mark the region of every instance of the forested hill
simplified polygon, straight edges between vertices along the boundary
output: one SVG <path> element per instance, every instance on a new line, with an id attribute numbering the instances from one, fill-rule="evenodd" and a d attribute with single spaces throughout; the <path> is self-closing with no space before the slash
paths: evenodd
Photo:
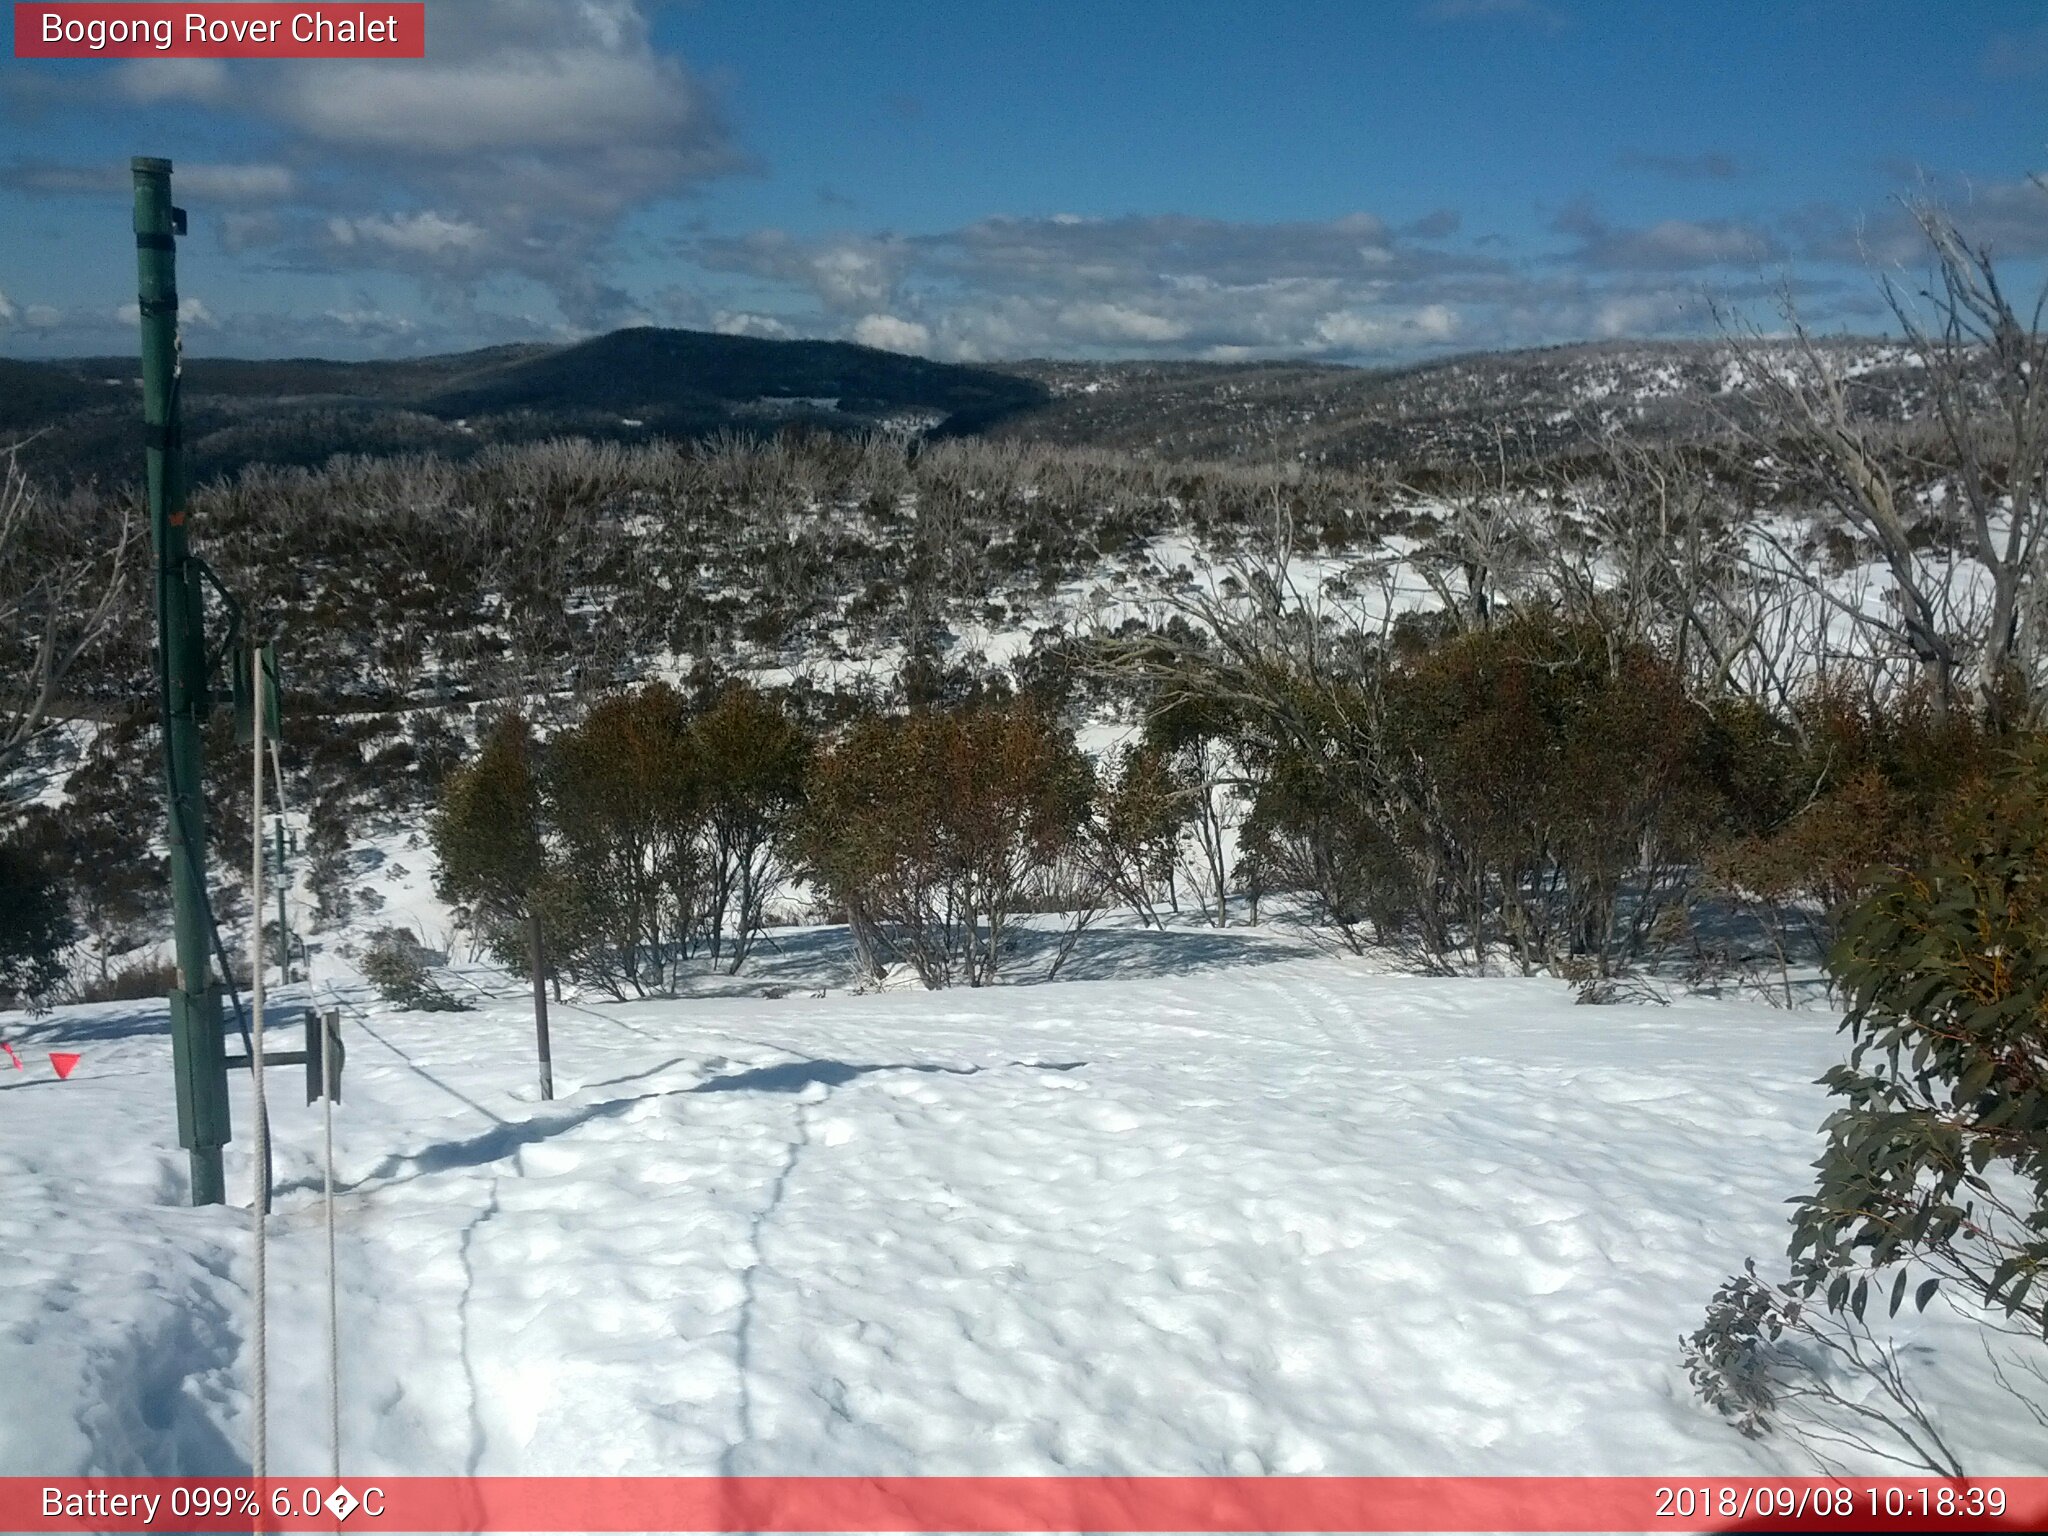
<path id="1" fill-rule="evenodd" d="M 782 340 L 638 327 L 567 345 L 512 345 L 441 357 L 376 361 L 191 359 L 186 368 L 186 421 L 192 471 L 201 482 L 253 462 L 318 465 L 336 453 L 468 455 L 483 445 L 570 436 L 630 441 L 702 438 L 721 431 L 766 437 L 796 424 L 852 434 L 946 437 L 985 435 L 1112 451 L 1156 461 L 1284 461 L 1347 469 L 1539 458 L 1609 432 L 1661 438 L 1717 435 L 1751 406 L 1751 368 L 1728 342 L 1627 342 L 1465 355 L 1401 368 L 1371 369 L 1302 362 L 1027 361 L 966 367 L 834 341 Z M 38 363 L 0 360 L 0 442 L 35 434 L 30 467 L 56 480 L 125 481 L 141 461 L 135 359 L 91 358 Z M 1843 374 L 1893 400 L 1913 363 L 1895 343 L 1844 339 L 1826 344 Z"/>
<path id="2" fill-rule="evenodd" d="M 462 456 L 485 444 L 577 435 L 605 438 L 697 437 L 723 430 L 762 435 L 798 423 L 847 432 L 974 432 L 1051 398 L 1044 384 L 1017 374 L 949 364 L 840 342 L 778 340 L 637 327 L 566 346 L 508 346 L 442 357 L 396 361 L 190 359 L 185 373 L 185 424 L 192 471 L 202 481 L 253 462 L 317 465 L 336 453 L 385 454 L 422 451 Z M 141 461 L 137 361 L 126 357 L 0 363 L 0 441 L 33 435 L 32 466 L 55 479 L 121 480 Z"/>

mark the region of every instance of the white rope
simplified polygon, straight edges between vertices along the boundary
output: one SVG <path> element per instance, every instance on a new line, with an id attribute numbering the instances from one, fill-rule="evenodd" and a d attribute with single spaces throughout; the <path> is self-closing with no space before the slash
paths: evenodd
<path id="1" fill-rule="evenodd" d="M 280 935 L 280 952 L 286 965 L 280 976 L 287 975 L 290 957 L 292 924 L 303 918 L 304 910 L 291 888 L 281 852 L 278 876 L 286 904 L 286 924 Z M 284 794 L 284 777 L 277 738 L 272 738 L 269 743 L 272 768 L 271 791 L 276 801 L 279 821 L 288 829 L 291 813 Z M 311 945 L 307 942 L 302 944 L 306 970 L 303 980 L 310 983 Z"/>
<path id="2" fill-rule="evenodd" d="M 257 1142 L 252 1207 L 254 1257 L 252 1346 L 253 1350 L 253 1424 L 252 1475 L 260 1482 L 267 1473 L 267 1218 L 270 1199 L 269 1176 L 270 1152 L 264 1070 L 264 973 L 262 905 L 265 848 L 262 827 L 264 804 L 264 735 L 263 678 L 260 652 L 252 648 L 249 657 L 254 692 L 251 904 L 250 955 L 252 975 L 250 1065 Z"/>
<path id="3" fill-rule="evenodd" d="M 284 782 L 278 739 L 272 736 L 268 744 L 272 769 L 271 789 L 277 805 L 277 815 L 280 843 L 278 850 L 279 865 L 276 875 L 284 906 L 280 913 L 279 953 L 280 959 L 280 986 L 288 985 L 290 981 L 290 942 L 289 909 L 291 894 L 287 877 L 282 835 L 287 825 L 287 810 L 283 792 Z"/>
<path id="4" fill-rule="evenodd" d="M 326 1252 L 328 1373 L 327 1377 L 331 1476 L 339 1482 L 341 1453 L 339 1398 L 340 1361 L 337 1296 L 335 1170 L 333 1143 L 333 1109 L 335 1093 L 335 1054 L 339 1031 L 339 1014 L 321 1014 L 319 1020 L 322 1058 L 324 1145 L 324 1189 Z"/>
<path id="5" fill-rule="evenodd" d="M 326 1250 L 327 1398 L 331 1476 L 338 1482 L 341 1476 L 340 1373 L 336 1223 L 336 1185 L 333 1137 L 333 1108 L 336 1095 L 337 1052 L 340 1016 L 336 1012 L 332 1030 L 326 1011 L 315 1011 L 321 1051 L 323 1127 L 323 1196 Z M 288 820 L 283 774 L 277 741 L 270 742 L 274 792 L 281 821 Z M 305 947 L 305 983 L 309 999 L 315 995 L 311 943 Z M 281 952 L 289 958 L 289 936 L 280 934 Z M 285 870 L 279 869 L 280 882 Z"/>

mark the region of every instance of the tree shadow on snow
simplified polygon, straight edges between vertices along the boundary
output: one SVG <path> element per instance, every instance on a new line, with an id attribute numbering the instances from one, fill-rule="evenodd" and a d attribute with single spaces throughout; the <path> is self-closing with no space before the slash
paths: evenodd
<path id="1" fill-rule="evenodd" d="M 1107 926 L 1084 931 L 1059 971 L 1056 981 L 1147 979 L 1220 969 L 1263 965 L 1321 954 L 1312 942 L 1279 936 L 1272 928 L 1236 929 Z M 1032 926 L 1011 929 L 1001 979 L 1008 984 L 1041 982 L 1061 941 L 1061 934 Z"/>
<path id="2" fill-rule="evenodd" d="M 481 1167 L 512 1156 L 524 1148 L 596 1121 L 614 1118 L 643 1101 L 669 1096 L 672 1090 L 601 1101 L 564 1114 L 553 1114 L 520 1122 L 502 1121 L 481 1133 L 465 1139 L 433 1143 L 414 1153 L 389 1153 L 375 1168 L 349 1186 L 349 1193 L 406 1183 L 424 1175 L 468 1167 Z M 278 1185 L 278 1193 L 316 1189 L 318 1182 L 309 1178 Z"/>
<path id="3" fill-rule="evenodd" d="M 1114 915 L 1081 933 L 1054 979 L 1060 981 L 1155 978 L 1298 959 L 1324 952 L 1312 939 L 1289 933 L 1275 923 L 1219 929 L 1196 926 L 1191 919 L 1170 919 L 1167 929 L 1140 926 L 1126 916 Z M 711 1000 L 786 997 L 796 992 L 852 986 L 857 979 L 854 946 L 844 924 L 764 931 L 737 976 L 721 970 L 693 971 L 680 978 L 674 990 L 677 997 Z M 1005 986 L 1042 983 L 1064 939 L 1064 919 L 1024 918 L 1008 927 L 999 981 Z"/>
<path id="4" fill-rule="evenodd" d="M 814 1085 L 836 1087 L 863 1076 L 879 1072 L 896 1071 L 974 1075 L 987 1069 L 979 1066 L 958 1067 L 930 1064 L 894 1063 L 857 1064 L 838 1061 L 806 1059 L 753 1068 L 709 1079 L 682 1091 L 690 1093 L 745 1091 L 785 1094 L 794 1094 Z"/>
<path id="5" fill-rule="evenodd" d="M 914 1063 L 853 1063 L 823 1059 L 798 1059 L 732 1072 L 682 1088 L 666 1089 L 598 1101 L 563 1113 L 549 1113 L 519 1122 L 502 1122 L 468 1139 L 432 1143 L 415 1153 L 392 1153 L 350 1187 L 351 1192 L 406 1183 L 427 1174 L 487 1165 L 508 1158 L 523 1149 L 594 1122 L 615 1118 L 642 1102 L 691 1094 L 718 1092 L 798 1093 L 815 1084 L 830 1088 L 882 1071 L 969 1076 L 996 1069 L 991 1067 Z M 1087 1062 L 1012 1061 L 1009 1066 L 1031 1070 L 1067 1072 L 1086 1066 Z M 278 1186 L 280 1193 L 316 1187 L 310 1178 Z"/>
<path id="6" fill-rule="evenodd" d="M 112 1042 L 159 1034 L 168 1038 L 170 1025 L 168 1003 L 162 1000 L 150 1000 L 118 1013 L 95 1013 L 80 1018 L 80 1010 L 68 1008 L 20 1026 L 6 1038 L 18 1048 L 25 1046 L 41 1047 Z"/>

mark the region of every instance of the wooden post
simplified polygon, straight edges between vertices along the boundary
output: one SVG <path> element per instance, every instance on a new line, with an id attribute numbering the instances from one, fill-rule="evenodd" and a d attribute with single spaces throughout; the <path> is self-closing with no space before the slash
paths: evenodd
<path id="1" fill-rule="evenodd" d="M 545 1100 L 553 1100 L 553 1089 L 546 989 L 546 964 L 542 921 L 538 911 L 529 909 L 528 930 L 541 1096 Z"/>

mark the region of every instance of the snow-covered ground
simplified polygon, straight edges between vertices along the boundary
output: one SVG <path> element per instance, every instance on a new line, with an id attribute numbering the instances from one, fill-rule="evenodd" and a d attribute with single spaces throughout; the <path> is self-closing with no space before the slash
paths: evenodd
<path id="1" fill-rule="evenodd" d="M 1784 1441 L 1745 1442 L 1690 1398 L 1676 1354 L 1716 1284 L 1751 1253 L 1775 1270 L 1789 1197 L 1807 1185 L 1825 1099 L 1812 1080 L 1840 1051 L 1829 1015 L 1681 998 L 1673 1007 L 1582 1007 L 1555 981 L 1399 977 L 1361 960 L 1311 956 L 1262 931 L 1144 933 L 1092 934 L 1060 984 L 814 998 L 838 961 L 832 932 L 782 933 L 764 965 L 789 991 L 733 982 L 685 999 L 555 1011 L 556 1101 L 536 1102 L 527 1007 L 510 983 L 474 1013 L 414 1016 L 355 998 L 339 1141 L 345 1469 L 352 1473 L 1774 1473 L 1812 1468 Z M 228 1473 L 247 1467 L 250 1243 L 246 1209 L 187 1209 L 160 1006 L 116 1004 L 0 1019 L 26 1070 L 0 1066 L 0 1474 Z M 326 1465 L 318 1121 L 290 1068 L 271 1079 L 281 1189 L 271 1239 L 272 1470 L 314 1474 Z M 1973 1328 L 1940 1305 L 1911 1322 L 1913 1377 L 1972 1471 L 2048 1471 L 2038 1430 L 1987 1384 Z M 246 1201 L 251 1143 L 241 1081 L 230 1188 Z M 50 1072 L 50 1049 L 83 1056 L 68 1082 Z"/>

